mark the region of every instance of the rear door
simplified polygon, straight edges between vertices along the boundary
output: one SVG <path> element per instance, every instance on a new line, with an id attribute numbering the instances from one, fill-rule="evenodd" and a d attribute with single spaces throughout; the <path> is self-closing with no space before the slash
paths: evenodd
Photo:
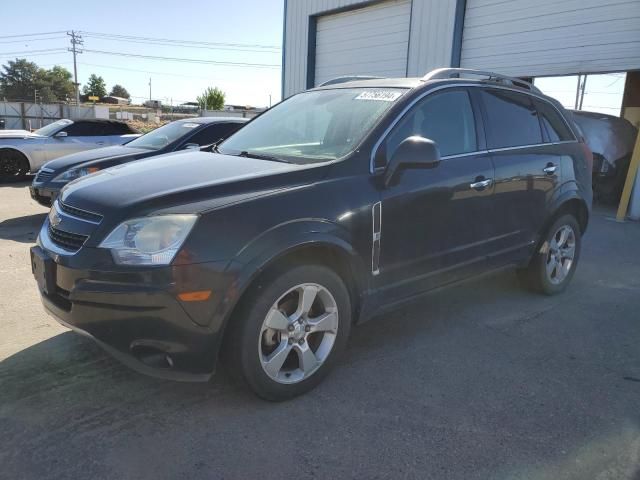
<path id="1" fill-rule="evenodd" d="M 487 142 L 495 167 L 495 211 L 493 229 L 500 238 L 497 261 L 512 261 L 528 254 L 530 248 L 536 241 L 545 221 L 548 217 L 552 197 L 559 184 L 561 162 L 555 155 L 556 147 L 549 140 L 539 116 L 534 99 L 531 95 L 507 89 L 489 88 L 481 88 L 480 94 L 484 108 L 485 127 L 487 134 Z"/>
<path id="2" fill-rule="evenodd" d="M 381 233 L 379 274 L 374 278 L 379 287 L 387 291 L 390 298 L 407 297 L 467 275 L 475 268 L 482 268 L 491 245 L 490 232 L 487 228 L 489 218 L 493 215 L 492 202 L 494 169 L 490 157 L 484 149 L 484 135 L 475 128 L 481 126 L 480 115 L 473 106 L 469 92 L 463 88 L 452 88 L 430 94 L 415 105 L 397 124 L 380 146 L 386 159 L 390 159 L 399 144 L 409 136 L 419 135 L 435 141 L 443 159 L 434 169 L 412 169 L 401 172 L 396 181 L 381 192 Z"/>

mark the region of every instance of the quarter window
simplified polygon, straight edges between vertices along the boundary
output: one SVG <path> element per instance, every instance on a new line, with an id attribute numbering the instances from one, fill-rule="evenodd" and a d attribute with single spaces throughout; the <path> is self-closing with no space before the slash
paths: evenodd
<path id="1" fill-rule="evenodd" d="M 558 112 L 548 102 L 536 100 L 534 102 L 538 111 L 544 129 L 550 142 L 566 141 L 575 140 L 569 128 L 563 120 Z"/>
<path id="2" fill-rule="evenodd" d="M 477 150 L 477 142 L 473 112 L 469 95 L 466 90 L 453 90 L 427 96 L 403 117 L 386 140 L 386 159 L 388 160 L 401 142 L 410 136 L 417 135 L 433 140 L 438 146 L 441 156 L 453 155 L 472 152 Z"/>
<path id="3" fill-rule="evenodd" d="M 487 89 L 482 91 L 482 97 L 485 105 L 488 127 L 488 148 L 500 148 L 539 144 L 542 143 L 542 134 L 537 114 L 530 96 L 507 90 Z"/>

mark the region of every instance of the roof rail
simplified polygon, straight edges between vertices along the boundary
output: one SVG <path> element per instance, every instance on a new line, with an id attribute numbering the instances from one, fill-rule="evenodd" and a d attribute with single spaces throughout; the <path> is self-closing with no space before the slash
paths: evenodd
<path id="1" fill-rule="evenodd" d="M 456 68 L 440 68 L 431 71 L 425 75 L 421 80 L 424 81 L 439 79 L 459 78 L 463 78 L 471 76 L 477 76 L 486 77 L 487 80 L 527 89 L 533 92 L 543 94 L 540 90 L 531 83 L 515 77 L 511 77 L 499 74 L 494 72 L 490 72 L 472 69 Z"/>
<path id="2" fill-rule="evenodd" d="M 337 77 L 324 82 L 317 87 L 321 87 L 353 81 L 363 80 L 378 79 L 384 78 L 385 77 L 373 76 L 364 76 L 353 75 L 347 76 Z"/>

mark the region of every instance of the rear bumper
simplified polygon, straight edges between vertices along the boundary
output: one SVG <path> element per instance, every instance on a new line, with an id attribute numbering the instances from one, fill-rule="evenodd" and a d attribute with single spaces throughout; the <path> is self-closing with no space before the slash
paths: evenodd
<path id="1" fill-rule="evenodd" d="M 65 265 L 65 259 L 50 253 L 36 245 L 32 254 L 47 258 L 52 279 L 48 288 L 39 282 L 42 302 L 47 312 L 63 325 L 94 340 L 110 354 L 128 366 L 144 374 L 166 379 L 185 381 L 205 381 L 213 376 L 225 318 L 228 314 L 225 307 L 228 300 L 227 290 L 232 277 L 224 272 L 224 265 L 216 263 L 119 271 L 100 271 Z M 213 292 L 210 299 L 203 302 L 182 302 L 176 295 L 181 291 L 202 290 L 205 283 Z"/>

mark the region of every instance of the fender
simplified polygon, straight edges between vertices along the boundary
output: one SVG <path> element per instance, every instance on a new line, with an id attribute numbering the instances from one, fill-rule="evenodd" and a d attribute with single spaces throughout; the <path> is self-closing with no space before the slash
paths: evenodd
<path id="1" fill-rule="evenodd" d="M 362 261 L 363 256 L 359 254 L 345 228 L 328 220 L 310 218 L 294 220 L 280 224 L 262 233 L 239 250 L 233 261 L 236 265 L 241 264 L 240 284 L 243 292 L 253 279 L 277 260 L 299 249 L 307 247 L 324 247 L 332 250 L 348 259 L 354 280 L 359 290 L 366 287 L 366 268 Z"/>
<path id="2" fill-rule="evenodd" d="M 576 181 L 572 180 L 564 183 L 555 191 L 549 202 L 548 209 L 550 213 L 550 218 L 553 218 L 560 208 L 569 201 L 573 200 L 577 200 L 583 204 L 587 212 L 587 216 L 585 224 L 585 229 L 592 209 L 591 197 L 586 198 Z"/>

